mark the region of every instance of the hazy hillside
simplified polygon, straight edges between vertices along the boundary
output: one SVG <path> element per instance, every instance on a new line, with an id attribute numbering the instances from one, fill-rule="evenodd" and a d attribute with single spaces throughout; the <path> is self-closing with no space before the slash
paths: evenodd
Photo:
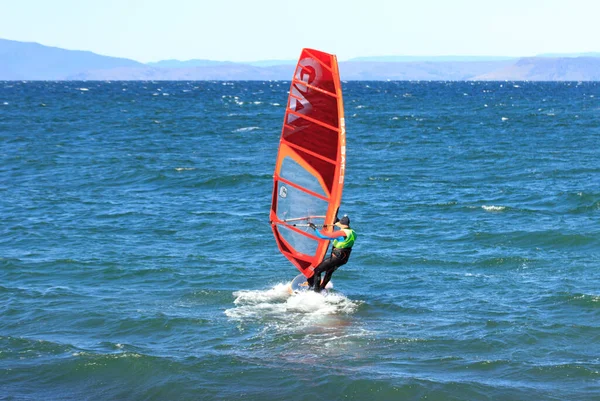
<path id="1" fill-rule="evenodd" d="M 517 80 L 540 81 L 600 81 L 600 58 L 588 57 L 580 57 L 574 58 L 570 57 L 558 58 L 534 57 L 536 58 L 524 58 L 519 60 L 515 63 L 508 65 L 501 69 L 476 76 L 472 79 L 479 80 Z"/>
<path id="2" fill-rule="evenodd" d="M 569 58 L 578 57 L 600 57 L 600 52 L 587 52 L 585 53 L 546 53 L 537 55 L 536 57 L 545 57 L 556 58 L 571 57 Z"/>
<path id="3" fill-rule="evenodd" d="M 49 80 L 64 79 L 72 74 L 92 69 L 109 69 L 125 67 L 139 67 L 144 65 L 133 60 L 104 56 L 86 51 L 77 51 L 45 46 L 35 43 L 13 41 L 0 39 L 0 80 Z"/>
<path id="4" fill-rule="evenodd" d="M 249 63 L 240 63 L 197 59 L 188 61 L 168 60 L 145 64 L 132 60 L 99 55 L 91 52 L 67 50 L 38 44 L 0 39 L 0 80 L 290 80 L 294 71 L 295 60 L 266 60 Z M 341 80 L 533 80 L 556 81 L 572 80 L 579 81 L 600 80 L 600 57 L 552 57 L 544 56 L 516 59 L 508 57 L 452 56 L 428 57 L 404 56 L 390 56 L 358 58 L 340 63 Z"/>
<path id="5" fill-rule="evenodd" d="M 149 66 L 163 68 L 181 68 L 204 67 L 209 67 L 230 65 L 234 64 L 233 62 L 223 61 L 218 61 L 199 59 L 195 59 L 183 61 L 171 59 L 167 60 L 163 60 L 156 62 L 150 62 L 146 64 Z"/>
<path id="6" fill-rule="evenodd" d="M 233 64 L 224 66 L 182 68 L 158 68 L 146 66 L 142 67 L 91 70 L 69 75 L 66 79 L 71 80 L 290 80 L 293 73 L 294 66 L 277 66 L 261 68 L 243 64 Z"/>
<path id="7" fill-rule="evenodd" d="M 153 67 L 170 68 L 179 68 L 204 67 L 225 66 L 235 64 L 242 64 L 257 67 L 267 67 L 283 65 L 295 65 L 298 60 L 263 60 L 250 62 L 236 63 L 229 61 L 217 61 L 201 59 L 195 59 L 182 61 L 178 60 L 174 60 L 164 60 L 156 62 L 150 62 L 146 64 Z"/>
<path id="8" fill-rule="evenodd" d="M 344 62 L 340 63 L 340 72 L 342 79 L 349 80 L 470 80 L 479 75 L 502 68 L 513 63 L 515 61 L 482 61 L 480 62 Z"/>
<path id="9" fill-rule="evenodd" d="M 475 62 L 488 61 L 498 61 L 517 60 L 519 57 L 508 57 L 486 56 L 379 56 L 375 57 L 372 56 L 368 57 L 359 57 L 348 60 L 348 61 L 353 62 L 357 61 L 358 62 L 470 62 L 477 61 Z"/>

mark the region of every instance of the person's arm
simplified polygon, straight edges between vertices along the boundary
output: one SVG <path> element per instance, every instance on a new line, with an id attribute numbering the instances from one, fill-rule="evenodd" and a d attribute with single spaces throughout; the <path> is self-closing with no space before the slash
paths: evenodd
<path id="1" fill-rule="evenodd" d="M 345 232 L 341 230 L 332 232 L 333 233 L 326 233 L 328 232 L 323 233 L 316 229 L 316 226 L 312 225 L 311 228 L 315 229 L 315 235 L 320 238 L 332 241 L 337 239 L 340 240 L 346 237 L 346 233 Z"/>

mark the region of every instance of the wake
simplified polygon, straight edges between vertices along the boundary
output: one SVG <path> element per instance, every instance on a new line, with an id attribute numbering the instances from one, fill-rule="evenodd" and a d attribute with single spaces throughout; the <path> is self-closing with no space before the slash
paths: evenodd
<path id="1" fill-rule="evenodd" d="M 245 290 L 233 292 L 235 307 L 224 311 L 228 317 L 238 320 L 267 320 L 271 319 L 280 320 L 309 321 L 329 316 L 354 314 L 360 304 L 349 299 L 339 292 L 330 292 L 325 295 L 311 291 L 307 291 L 291 295 L 288 290 L 288 283 L 282 283 L 266 290 Z"/>

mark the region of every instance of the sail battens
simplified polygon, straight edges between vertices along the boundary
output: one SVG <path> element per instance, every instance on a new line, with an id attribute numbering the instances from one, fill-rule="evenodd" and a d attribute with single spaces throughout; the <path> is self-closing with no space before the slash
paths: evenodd
<path id="1" fill-rule="evenodd" d="M 300 185 L 286 179 L 279 176 L 277 177 L 278 181 L 282 182 L 295 188 L 306 193 L 306 194 L 310 195 L 327 202 L 329 200 L 328 198 L 310 190 Z"/>
<path id="2" fill-rule="evenodd" d="M 331 92 L 309 84 L 305 83 L 305 82 L 294 79 L 292 82 L 292 85 L 298 85 L 303 86 L 312 90 L 318 91 L 318 92 L 334 97 L 338 96 L 336 94 L 336 93 Z"/>
<path id="3" fill-rule="evenodd" d="M 333 73 L 333 69 L 330 65 L 326 64 L 323 61 L 322 62 L 318 56 L 313 55 L 313 51 L 310 49 L 305 49 L 307 54 L 311 56 L 319 62 L 323 67 L 327 69 Z M 337 65 L 337 60 L 336 63 Z"/>
<path id="4" fill-rule="evenodd" d="M 288 142 L 283 139 L 281 140 L 288 146 L 296 150 L 300 150 L 309 154 L 324 161 L 325 161 L 335 165 L 336 161 L 330 158 L 318 153 L 302 147 L 293 143 Z"/>
<path id="5" fill-rule="evenodd" d="M 322 127 L 333 131 L 337 131 L 339 129 L 338 128 L 327 123 L 311 117 L 298 113 L 292 111 L 288 111 L 288 115 L 292 115 L 299 119 L 303 119 L 311 123 L 316 124 Z"/>

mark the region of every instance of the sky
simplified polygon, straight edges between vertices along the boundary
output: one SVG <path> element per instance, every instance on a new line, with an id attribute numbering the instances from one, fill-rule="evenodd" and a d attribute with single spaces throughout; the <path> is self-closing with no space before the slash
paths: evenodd
<path id="1" fill-rule="evenodd" d="M 201 59 L 228 61 L 295 60 L 304 46 L 336 54 L 339 61 L 368 56 L 505 56 L 518 57 L 549 53 L 600 52 L 600 0 L 300 0 L 0 0 L 0 38 L 37 43 L 74 50 L 87 50 L 104 55 L 128 58 L 143 62 L 176 59 L 180 60 Z"/>

